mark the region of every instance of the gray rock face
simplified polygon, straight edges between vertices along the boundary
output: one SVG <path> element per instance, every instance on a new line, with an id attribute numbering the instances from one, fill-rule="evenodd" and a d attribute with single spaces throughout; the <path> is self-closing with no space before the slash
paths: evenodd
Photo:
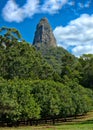
<path id="1" fill-rule="evenodd" d="M 55 37 L 54 37 L 50 24 L 48 22 L 47 18 L 42 18 L 36 28 L 35 37 L 34 35 L 33 45 L 35 45 L 37 47 L 43 46 L 50 47 L 48 46 L 55 47 L 57 46 Z"/>

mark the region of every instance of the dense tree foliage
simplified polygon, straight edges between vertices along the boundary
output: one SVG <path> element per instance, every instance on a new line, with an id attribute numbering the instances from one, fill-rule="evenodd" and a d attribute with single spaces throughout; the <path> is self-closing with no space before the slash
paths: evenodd
<path id="1" fill-rule="evenodd" d="M 82 78 L 81 83 L 83 86 L 88 87 L 93 89 L 93 54 L 85 54 L 79 58 L 79 60 L 82 66 L 82 71 L 81 69 L 82 74 Z"/>
<path id="2" fill-rule="evenodd" d="M 45 62 L 43 58 L 40 54 L 41 53 L 36 52 L 35 48 L 28 44 L 23 42 L 21 43 L 22 42 L 18 42 L 12 47 L 10 47 L 6 49 L 2 48 L 0 48 L 0 62 L 1 60 L 0 67 L 0 76 L 1 76 L 7 79 L 12 79 L 16 77 L 22 78 L 26 78 L 27 80 L 27 78 L 36 79 L 40 78 L 41 79 L 51 79 L 53 74 L 53 70 L 51 66 Z"/>
<path id="3" fill-rule="evenodd" d="M 48 63 L 49 64 L 53 67 L 58 74 L 62 73 L 61 72 L 62 67 L 61 69 L 62 62 L 62 56 L 63 58 L 66 54 L 70 54 L 69 55 L 71 54 L 67 52 L 64 48 L 60 47 L 53 47 L 45 48 L 47 47 L 43 45 L 39 48 L 36 49 L 41 52 L 41 53 Z"/>
<path id="4" fill-rule="evenodd" d="M 0 120 L 2 121 L 15 122 L 19 120 L 23 120 L 39 118 L 40 114 L 39 115 L 40 111 L 40 107 L 39 106 L 35 101 L 33 95 L 29 92 L 31 92 L 31 87 L 22 80 L 14 79 L 16 80 L 10 80 L 8 81 L 4 80 L 0 80 L 0 109 Z"/>
<path id="5" fill-rule="evenodd" d="M 20 34 L 16 29 L 11 29 L 6 27 L 0 28 L 0 87 L 0 122 L 4 122 L 17 123 L 21 120 L 30 121 L 37 119 L 52 119 L 55 124 L 55 118 L 62 118 L 66 119 L 66 117 L 71 116 L 75 116 L 75 117 L 79 114 L 84 114 L 93 109 L 93 55 L 82 55 L 79 59 L 69 53 L 61 47 L 52 48 L 44 48 L 42 45 L 42 48 L 38 48 L 39 51 L 34 47 L 30 44 L 26 43 L 22 38 Z"/>
<path id="6" fill-rule="evenodd" d="M 0 81 L 0 120 L 3 121 L 1 122 L 6 121 L 14 123 L 21 120 L 29 120 L 41 118 L 48 119 L 53 119 L 53 123 L 55 119 L 56 118 L 61 117 L 65 118 L 69 116 L 75 116 L 79 114 L 83 114 L 90 110 L 92 106 L 93 94 L 93 92 L 87 89 L 85 89 L 81 86 L 73 86 L 73 89 L 70 83 L 69 84 L 68 86 L 65 85 L 61 83 L 47 80 L 18 80 L 17 78 L 13 80 L 8 80 L 8 81 L 1 78 Z M 88 93 L 92 92 L 91 93 L 91 94 Z"/>
<path id="7" fill-rule="evenodd" d="M 15 28 L 2 27 L 0 30 L 0 35 L 1 33 L 0 38 L 0 46 L 4 47 L 5 48 L 12 46 L 19 40 L 22 40 L 22 37 L 18 30 Z"/>

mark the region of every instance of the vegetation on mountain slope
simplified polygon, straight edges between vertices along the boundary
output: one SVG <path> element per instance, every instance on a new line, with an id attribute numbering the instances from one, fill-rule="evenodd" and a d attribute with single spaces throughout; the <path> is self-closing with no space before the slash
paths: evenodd
<path id="1" fill-rule="evenodd" d="M 82 55 L 79 59 L 69 53 L 61 47 L 51 48 L 41 48 L 38 52 L 36 48 L 29 44 L 19 36 L 19 32 L 15 29 L 10 29 L 5 27 L 0 29 L 1 33 L 0 38 L 0 121 L 2 125 L 5 122 L 18 125 L 18 121 L 19 122 L 23 120 L 32 122 L 30 121 L 37 119 L 52 119 L 54 124 L 56 118 L 62 118 L 66 119 L 66 117 L 71 116 L 75 116 L 75 117 L 79 114 L 84 114 L 93 109 L 93 79 L 92 81 L 93 73 L 93 66 L 92 68 L 93 55 Z"/>

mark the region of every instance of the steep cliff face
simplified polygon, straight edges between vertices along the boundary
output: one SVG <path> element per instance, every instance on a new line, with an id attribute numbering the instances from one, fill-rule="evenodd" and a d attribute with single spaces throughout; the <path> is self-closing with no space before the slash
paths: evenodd
<path id="1" fill-rule="evenodd" d="M 34 35 L 33 45 L 35 45 L 37 47 L 43 46 L 50 47 L 51 46 L 52 47 L 56 47 L 57 46 L 56 41 L 56 40 L 53 34 L 52 29 L 47 19 L 48 18 L 42 18 L 36 28 L 35 37 Z"/>

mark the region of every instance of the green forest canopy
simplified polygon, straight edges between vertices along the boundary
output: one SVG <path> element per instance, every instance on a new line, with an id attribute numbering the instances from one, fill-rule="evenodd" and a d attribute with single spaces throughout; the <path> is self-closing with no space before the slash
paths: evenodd
<path id="1" fill-rule="evenodd" d="M 45 49 L 43 46 L 39 51 L 33 46 L 22 39 L 21 34 L 16 29 L 12 28 L 2 27 L 0 30 L 0 87 L 0 122 L 16 122 L 20 120 L 27 120 L 36 119 L 49 118 L 53 119 L 61 117 L 65 118 L 69 116 L 76 116 L 79 114 L 83 114 L 93 109 L 93 54 L 84 55 L 79 58 L 77 58 L 68 52 L 64 49 L 60 47 L 53 48 L 49 48 Z"/>

